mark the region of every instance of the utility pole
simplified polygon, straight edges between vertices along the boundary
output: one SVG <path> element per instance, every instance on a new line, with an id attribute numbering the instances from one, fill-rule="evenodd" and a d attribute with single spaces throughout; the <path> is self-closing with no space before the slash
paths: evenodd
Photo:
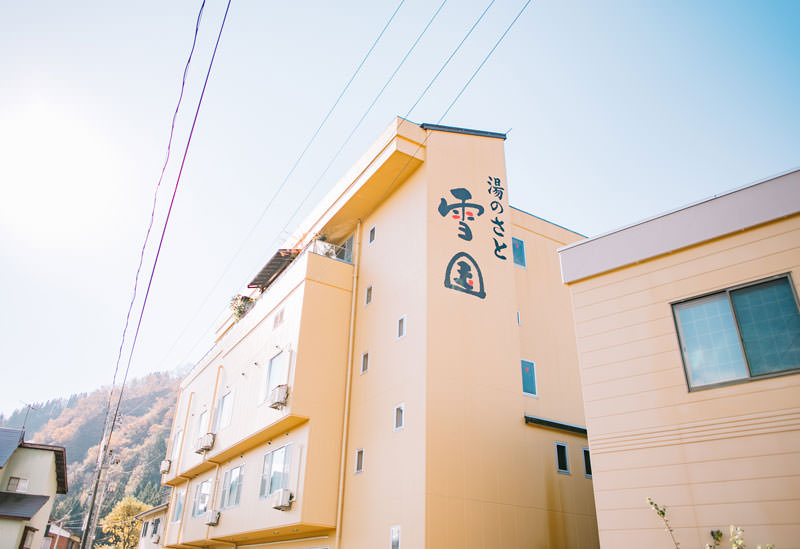
<path id="1" fill-rule="evenodd" d="M 91 548 L 94 540 L 98 517 L 99 509 L 95 510 L 97 496 L 100 489 L 100 483 L 103 470 L 107 464 L 108 453 L 106 443 L 107 439 L 104 431 L 104 435 L 102 439 L 98 462 L 97 466 L 88 509 L 84 522 L 84 529 L 81 538 L 80 549 L 87 549 Z M 102 503 L 102 494 L 99 501 Z"/>

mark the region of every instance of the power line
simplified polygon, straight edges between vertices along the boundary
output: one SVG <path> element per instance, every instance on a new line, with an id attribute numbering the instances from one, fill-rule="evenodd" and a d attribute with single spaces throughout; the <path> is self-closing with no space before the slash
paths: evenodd
<path id="1" fill-rule="evenodd" d="M 106 436 L 105 446 L 101 441 L 102 455 L 97 467 L 95 484 L 87 517 L 88 532 L 84 532 L 81 542 L 81 547 L 85 548 L 88 538 L 94 534 L 94 523 L 92 519 L 96 497 L 103 466 L 105 463 L 106 453 L 111 441 L 116 420 L 123 397 L 125 387 L 148 299 L 166 232 L 190 146 L 200 110 L 221 37 L 230 7 L 230 0 L 229 0 L 222 20 L 196 109 L 178 173 L 170 204 L 165 219 L 150 275 L 140 311 L 136 329 L 127 362 L 114 414 Z M 204 5 L 203 1 L 201 13 Z"/>
<path id="2" fill-rule="evenodd" d="M 160 364 L 164 362 L 169 354 L 186 333 L 189 327 L 202 310 L 233 264 L 252 237 L 260 224 L 278 196 L 298 166 L 339 103 L 392 22 L 406 0 L 401 0 L 362 59 L 321 122 L 280 184 L 268 201 L 254 224 L 244 238 L 216 281 L 182 330 L 180 334 L 166 353 Z M 189 355 L 200 342 L 199 340 L 190 350 Z M 208 327 L 203 335 L 209 331 Z"/>

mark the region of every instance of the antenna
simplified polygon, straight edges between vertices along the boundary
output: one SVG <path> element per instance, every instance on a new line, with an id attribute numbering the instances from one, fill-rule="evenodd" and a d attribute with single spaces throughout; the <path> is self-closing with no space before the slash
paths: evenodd
<path id="1" fill-rule="evenodd" d="M 24 433 L 29 413 L 32 410 L 37 411 L 40 409 L 35 407 L 30 403 L 27 403 L 23 401 L 21 401 L 27 408 L 23 422 L 22 426 L 22 430 Z"/>

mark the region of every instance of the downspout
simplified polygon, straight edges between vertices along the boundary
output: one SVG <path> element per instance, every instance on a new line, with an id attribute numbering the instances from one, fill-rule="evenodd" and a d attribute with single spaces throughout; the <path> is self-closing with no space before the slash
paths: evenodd
<path id="1" fill-rule="evenodd" d="M 349 327 L 345 393 L 342 439 L 337 504 L 336 530 L 334 542 L 334 549 L 339 549 L 341 541 L 344 487 L 346 466 L 347 448 L 349 424 L 353 353 L 355 320 L 357 297 L 357 286 L 360 263 L 361 229 L 362 222 L 359 218 L 355 233 L 355 239 L 351 306 Z"/>

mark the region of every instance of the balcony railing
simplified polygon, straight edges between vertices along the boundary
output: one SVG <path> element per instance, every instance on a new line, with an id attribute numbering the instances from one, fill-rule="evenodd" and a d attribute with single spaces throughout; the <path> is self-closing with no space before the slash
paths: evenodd
<path id="1" fill-rule="evenodd" d="M 352 264 L 353 247 L 352 242 L 352 238 L 349 238 L 343 245 L 339 246 L 333 244 L 329 242 L 316 239 L 309 244 L 306 249 L 311 252 L 320 255 L 345 262 L 345 263 Z"/>

